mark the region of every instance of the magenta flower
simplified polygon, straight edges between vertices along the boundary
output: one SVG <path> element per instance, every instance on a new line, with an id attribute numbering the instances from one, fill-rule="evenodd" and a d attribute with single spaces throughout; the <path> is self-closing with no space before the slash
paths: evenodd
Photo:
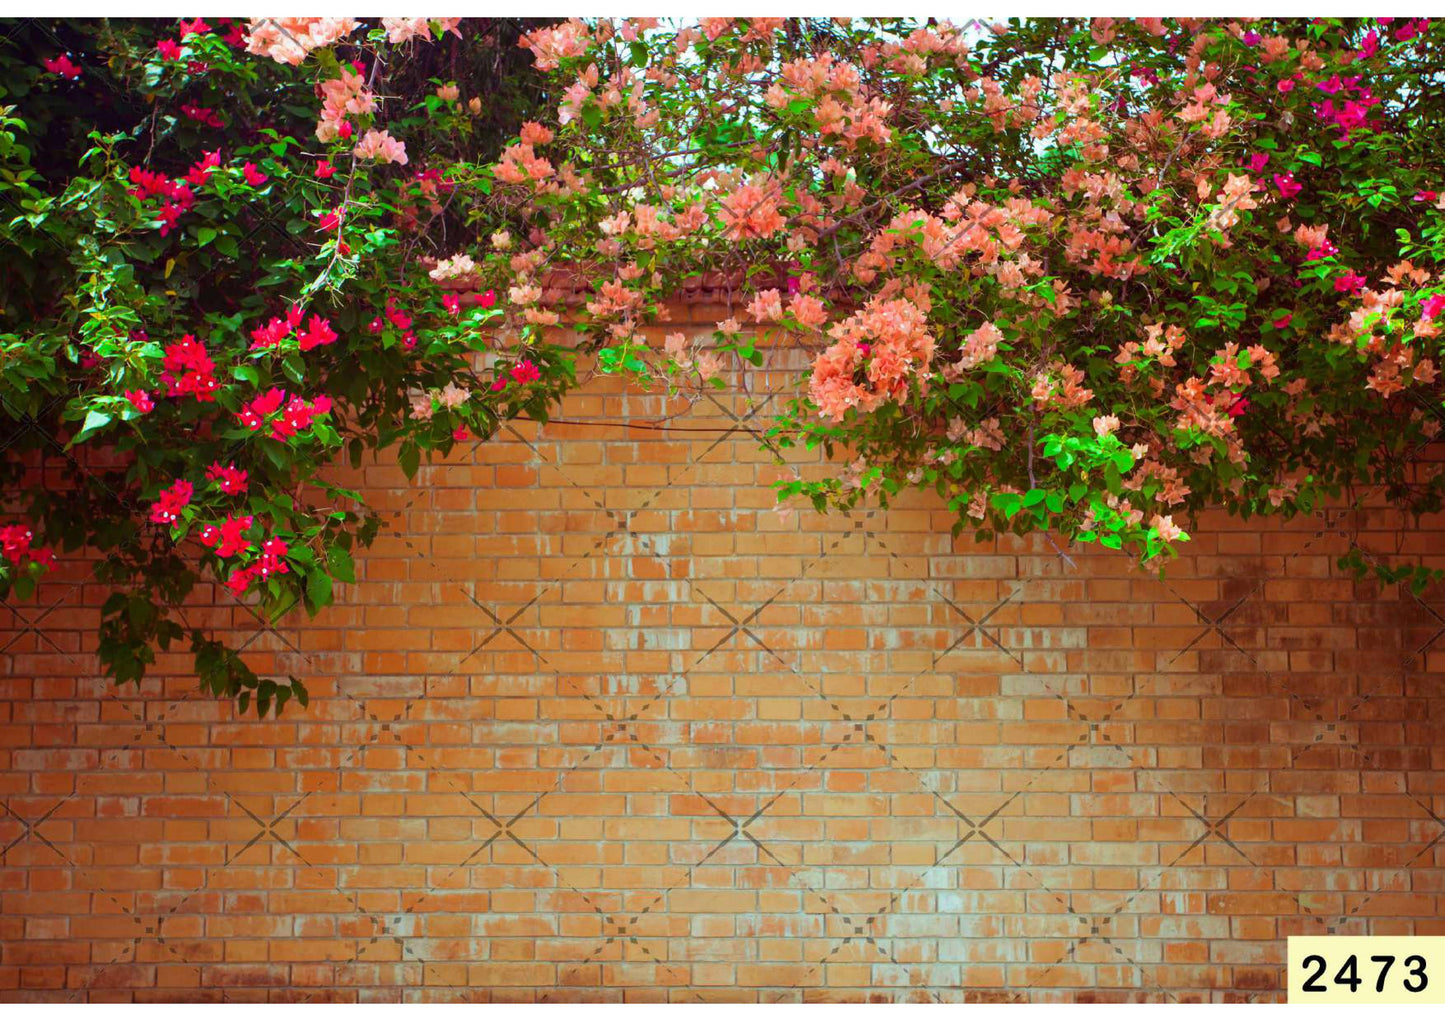
<path id="1" fill-rule="evenodd" d="M 62 54 L 58 57 L 44 59 L 43 64 L 47 71 L 68 79 L 73 80 L 79 77 L 81 69 L 71 61 L 67 54 Z"/>
<path id="2" fill-rule="evenodd" d="M 1339 293 L 1358 294 L 1367 282 L 1364 276 L 1352 272 L 1348 272 L 1334 279 L 1334 290 Z"/>
<path id="3" fill-rule="evenodd" d="M 1272 178 L 1283 199 L 1292 199 L 1303 190 L 1303 186 L 1296 182 L 1292 173 L 1274 174 Z"/>

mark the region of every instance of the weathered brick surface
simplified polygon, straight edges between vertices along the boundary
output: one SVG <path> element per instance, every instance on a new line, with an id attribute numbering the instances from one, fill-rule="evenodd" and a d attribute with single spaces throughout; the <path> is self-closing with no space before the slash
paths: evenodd
<path id="1" fill-rule="evenodd" d="M 367 466 L 356 480 L 393 517 L 338 608 L 268 629 L 221 591 L 199 600 L 187 619 L 236 636 L 259 668 L 306 678 L 313 705 L 261 724 L 196 693 L 184 656 L 169 656 L 143 688 L 109 688 L 96 674 L 94 585 L 50 583 L 37 603 L 0 608 L 0 998 L 123 1000 L 1060 1000 L 1279 999 L 1287 934 L 1445 932 L 1445 601 L 1356 583 L 1334 565 L 1348 545 L 1445 561 L 1445 529 L 1376 512 L 1267 525 L 1207 519 L 1163 580 L 1114 555 L 1075 551 L 1067 565 L 1044 540 L 951 540 L 946 513 L 920 498 L 885 513 L 779 518 L 767 484 L 782 471 L 757 438 L 790 375 L 781 351 L 774 371 L 735 376 L 717 399 L 647 399 L 596 378 L 567 401 L 554 425 L 525 424 L 423 471 L 413 486 L 392 465 Z"/>

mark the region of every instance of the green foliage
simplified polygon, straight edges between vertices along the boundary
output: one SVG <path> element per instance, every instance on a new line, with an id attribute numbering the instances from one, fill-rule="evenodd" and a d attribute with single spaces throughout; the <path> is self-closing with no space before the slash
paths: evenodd
<path id="1" fill-rule="evenodd" d="M 142 19 L 29 21 L 5 27 L 0 49 L 0 397 L 2 524 L 27 521 L 41 541 L 86 558 L 97 580 L 114 590 L 101 611 L 99 657 L 116 682 L 138 682 L 164 650 L 188 646 L 203 689 L 263 715 L 308 700 L 303 683 L 257 676 L 237 651 L 187 619 L 180 606 L 201 584 L 227 585 L 268 624 L 299 605 L 316 614 L 356 580 L 355 551 L 373 541 L 382 519 L 330 470 L 342 458 L 356 468 L 392 447 L 411 477 L 424 459 L 490 436 L 503 420 L 549 402 L 574 382 L 569 353 L 529 335 L 510 351 L 490 336 L 502 309 L 494 300 L 449 308 L 422 260 L 451 254 L 446 240 L 466 228 L 449 199 L 461 188 L 484 193 L 491 159 L 537 98 L 534 82 L 516 76 L 518 22 L 464 23 L 462 36 L 394 46 L 365 28 L 295 68 L 244 51 L 225 23 L 181 37 L 174 23 Z M 356 115 L 353 139 L 317 140 L 318 86 L 357 59 L 383 98 L 374 113 Z M 174 363 L 185 335 L 204 345 L 215 387 L 203 399 L 174 385 L 187 374 Z M 352 145 L 370 125 L 404 139 L 412 157 L 405 167 L 353 157 Z M 42 563 L 0 561 L 0 596 L 31 598 L 46 572 Z M 486 358 L 530 359 L 539 369 L 535 383 L 494 385 Z M 477 110 L 436 97 L 437 84 L 462 72 L 487 94 Z M 242 413 L 277 389 L 313 408 L 291 429 L 287 402 L 248 424 Z M 303 315 L 276 344 L 259 345 L 253 332 L 294 309 Z M 164 492 L 181 480 L 193 488 L 172 521 L 155 520 Z M 314 316 L 329 325 L 334 341 L 300 342 Z M 245 483 L 227 489 L 213 475 L 222 466 L 246 473 Z M 46 69 L 63 52 L 78 76 Z M 218 539 L 228 522 L 236 530 L 236 550 Z M 168 39 L 182 48 L 175 58 L 157 48 Z M 322 218 L 339 211 L 340 229 L 328 229 Z M 468 399 L 448 402 L 439 395 L 464 390 Z"/>

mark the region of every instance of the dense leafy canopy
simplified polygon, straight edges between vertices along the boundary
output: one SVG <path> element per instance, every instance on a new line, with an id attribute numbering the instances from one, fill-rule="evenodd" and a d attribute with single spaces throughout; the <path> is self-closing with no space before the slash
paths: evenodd
<path id="1" fill-rule="evenodd" d="M 99 654 L 117 680 L 140 678 L 158 646 L 188 640 L 204 686 L 264 711 L 304 694 L 305 686 L 256 677 L 235 652 L 175 611 L 198 582 L 222 583 L 270 619 L 301 603 L 314 612 L 332 601 L 334 583 L 354 581 L 353 551 L 375 535 L 379 517 L 322 471 L 329 463 L 391 446 L 409 475 L 424 454 L 487 437 L 510 415 L 542 416 L 571 379 L 571 355 L 534 339 L 500 335 L 496 294 L 444 292 L 420 261 L 468 229 L 451 200 L 463 179 L 485 200 L 486 168 L 537 97 L 515 39 L 527 24 L 469 21 L 464 40 L 442 20 L 390 19 L 378 26 L 335 18 L 244 24 L 135 20 L 27 22 L 9 32 L 0 54 L 0 198 L 4 204 L 0 284 L 0 420 L 7 434 L 0 478 L 9 511 L 0 588 L 28 596 L 56 546 L 97 551 L 96 577 L 115 588 L 104 614 Z M 309 54 L 281 48 L 299 35 Z"/>
<path id="2" fill-rule="evenodd" d="M 670 26 L 650 19 L 522 25 L 449 19 L 261 19 L 248 24 L 68 23 L 44 38 L 13 37 L 0 52 L 0 191 L 7 276 L 0 285 L 0 373 L 5 421 L 26 426 L 3 460 L 7 492 L 34 478 L 7 529 L 0 587 L 33 588 L 54 543 L 104 552 L 98 575 L 117 589 L 106 610 L 101 654 L 118 679 L 139 677 L 159 644 L 187 634 L 172 609 L 206 576 L 277 614 L 300 602 L 315 613 L 352 574 L 351 551 L 374 535 L 377 518 L 323 472 L 332 460 L 396 444 L 404 468 L 521 412 L 537 418 L 574 379 L 573 354 L 543 332 L 567 319 L 606 371 L 697 386 L 735 359 L 760 364 L 759 330 L 786 329 L 817 353 L 775 432 L 779 442 L 848 450 L 843 471 L 779 483 L 779 499 L 846 507 L 918 486 L 937 492 L 968 531 L 1045 530 L 1153 559 L 1188 538 L 1182 524 L 1201 507 L 1290 516 L 1370 485 L 1410 512 L 1439 510 L 1445 481 L 1413 462 L 1441 430 L 1440 319 L 1445 310 L 1445 29 L 1427 19 L 1060 19 L 959 26 L 931 22 L 709 18 Z M 738 312 L 702 337 L 673 331 L 656 347 L 643 329 L 666 321 L 668 301 L 698 282 L 728 289 Z M 208 686 L 268 705 L 295 690 L 255 678 L 235 654 L 197 629 L 188 633 Z M 44 465 L 60 463 L 66 485 L 47 489 Z M 1381 569 L 1423 583 L 1430 571 Z"/>

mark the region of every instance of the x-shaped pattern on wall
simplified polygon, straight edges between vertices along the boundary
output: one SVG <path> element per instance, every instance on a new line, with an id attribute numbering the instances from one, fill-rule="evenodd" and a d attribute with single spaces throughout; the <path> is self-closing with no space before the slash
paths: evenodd
<path id="1" fill-rule="evenodd" d="M 980 838 L 1008 857 L 1010 853 L 985 830 L 1027 787 L 1013 792 L 989 813 L 981 817 L 961 812 L 943 792 L 933 789 L 924 777 L 906 764 L 873 732 L 875 723 L 886 720 L 893 703 L 912 681 L 879 704 L 877 710 L 855 717 L 852 710 L 839 712 L 841 719 L 853 726 L 848 736 L 834 744 L 825 755 L 810 766 L 809 772 L 822 769 L 829 755 L 846 744 L 862 742 L 877 748 L 890 759 L 894 767 L 913 776 L 920 790 L 927 791 L 957 817 L 963 827 L 960 837 L 940 855 L 934 867 L 942 864 L 969 841 Z M 726 633 L 673 681 L 657 698 L 667 697 L 678 683 L 686 680 L 688 672 L 733 640 L 745 640 L 801 676 L 805 676 L 787 656 L 769 648 L 754 625 L 762 613 L 786 593 L 786 584 L 773 596 L 749 610 L 731 610 L 699 589 L 694 589 L 726 622 Z M 1023 590 L 1020 586 L 990 608 L 973 615 L 940 589 L 934 588 L 933 594 L 941 604 L 963 619 L 967 628 L 942 652 L 933 657 L 933 667 L 975 633 L 1026 670 L 1026 660 L 1002 640 L 1002 632 L 986 627 L 996 615 Z M 787 791 L 802 781 L 796 779 L 793 785 L 764 803 L 747 817 L 731 814 L 711 799 L 703 799 L 731 828 L 727 835 L 689 869 L 687 875 L 710 860 L 731 842 L 741 837 L 749 841 L 763 857 L 785 868 L 791 867 L 753 829 Z M 1226 826 L 1259 791 L 1248 793 L 1222 816 L 1214 817 L 1196 809 L 1176 792 L 1167 789 L 1166 794 L 1176 799 L 1203 829 L 1203 833 L 1152 878 L 1151 883 L 1204 842 L 1218 840 L 1249 862 L 1250 858 L 1243 845 L 1230 839 Z M 518 844 L 540 863 L 545 864 L 539 855 L 516 834 L 515 827 L 529 813 L 535 811 L 549 792 L 544 791 L 537 794 L 521 811 L 508 816 L 496 815 L 473 800 L 473 807 L 495 827 L 495 832 L 457 867 L 467 866 L 496 841 L 506 839 Z M 466 597 L 491 621 L 482 628 L 488 633 L 468 655 L 472 655 L 500 635 L 507 633 L 546 664 L 546 657 L 528 642 L 516 625 L 521 614 L 543 596 L 541 589 L 521 609 L 504 616 L 483 604 L 475 591 L 463 590 Z M 841 917 L 852 931 L 824 957 L 825 961 L 836 955 L 847 941 L 873 939 L 871 927 L 895 907 L 909 888 L 892 891 L 883 910 L 854 917 L 833 906 L 826 890 L 811 890 L 828 911 Z M 1181 597 L 1181 601 L 1198 615 L 1203 626 L 1199 634 L 1175 656 L 1176 660 L 1212 633 L 1220 635 L 1222 641 L 1253 661 L 1253 656 L 1226 632 L 1227 621 L 1265 584 L 1261 580 L 1259 585 L 1218 614 L 1211 616 Z M 1091 940 L 1106 941 L 1122 957 L 1123 949 L 1109 940 L 1110 918 L 1123 911 L 1151 884 L 1146 882 L 1132 895 L 1123 899 L 1113 911 L 1105 914 L 1073 912 L 1084 932 L 1070 944 L 1061 960 L 1070 959 L 1077 948 Z M 639 546 L 655 556 L 656 552 L 646 536 L 631 531 L 631 519 L 636 512 L 648 506 L 664 491 L 660 489 L 633 511 L 618 512 L 607 509 L 604 501 L 592 500 L 619 526 L 606 535 L 581 560 L 600 552 L 613 537 L 625 533 L 633 535 Z M 1073 714 L 1086 724 L 1078 740 L 1068 746 L 1059 760 L 1039 771 L 1057 768 L 1072 749 L 1091 744 L 1099 739 L 1100 728 L 1138 694 L 1137 687 L 1102 718 L 1090 720 L 1075 708 Z M 604 917 L 608 942 L 625 939 L 636 942 L 636 935 L 631 930 L 639 916 L 662 902 L 668 893 L 686 881 L 686 877 L 662 893 L 654 904 L 631 916 L 598 910 Z M 608 710 L 608 718 L 619 725 L 609 732 L 608 740 L 623 741 L 653 754 L 660 768 L 671 769 L 664 754 L 643 740 L 627 723 L 636 720 L 642 710 L 629 714 L 623 719 Z M 241 804 L 242 809 L 259 827 L 257 834 L 244 846 L 249 847 L 264 839 L 273 838 L 292 853 L 297 852 L 274 830 L 305 800 L 304 796 L 267 821 Z M 1421 807 L 1442 830 L 1416 855 L 1416 861 L 1445 838 L 1445 821 L 1428 805 L 1421 802 Z M 391 725 L 409 714 L 417 699 L 426 697 L 424 693 L 406 701 L 396 719 L 388 721 L 375 720 L 380 725 L 375 735 L 392 734 Z M 879 552 L 893 556 L 882 537 L 864 528 L 867 516 L 854 527 L 864 532 L 865 543 L 876 543 Z M 1423 603 L 1440 626 L 1414 655 L 1419 656 L 1445 632 L 1445 618 Z M 25 839 L 60 807 L 61 801 L 42 817 L 27 824 L 24 833 L 3 850 L 7 851 L 19 841 Z M 746 423 L 746 419 L 735 416 L 729 434 L 741 432 L 756 434 Z M 260 625 L 247 643 L 272 628 L 257 617 Z M 808 569 L 828 555 L 827 550 L 801 572 L 799 578 L 805 577 Z M 277 633 L 276 637 L 299 655 L 301 650 Z M 1028 871 L 1028 861 L 1013 860 L 1014 867 Z M 146 720 L 147 727 L 164 727 L 162 720 Z M 817 684 L 812 684 L 816 694 L 829 701 Z M 36 627 L 41 617 L 27 623 L 40 634 L 44 634 Z M 417 911 L 423 902 L 413 902 L 408 910 Z M 691 787 L 691 780 L 681 774 L 676 775 Z M 580 761 L 572 769 L 583 768 Z M 1067 895 L 1054 894 L 1067 901 Z M 231 861 L 241 852 L 231 854 Z M 885 952 L 874 942 L 875 949 Z M 928 870 L 924 868 L 920 882 Z"/>

